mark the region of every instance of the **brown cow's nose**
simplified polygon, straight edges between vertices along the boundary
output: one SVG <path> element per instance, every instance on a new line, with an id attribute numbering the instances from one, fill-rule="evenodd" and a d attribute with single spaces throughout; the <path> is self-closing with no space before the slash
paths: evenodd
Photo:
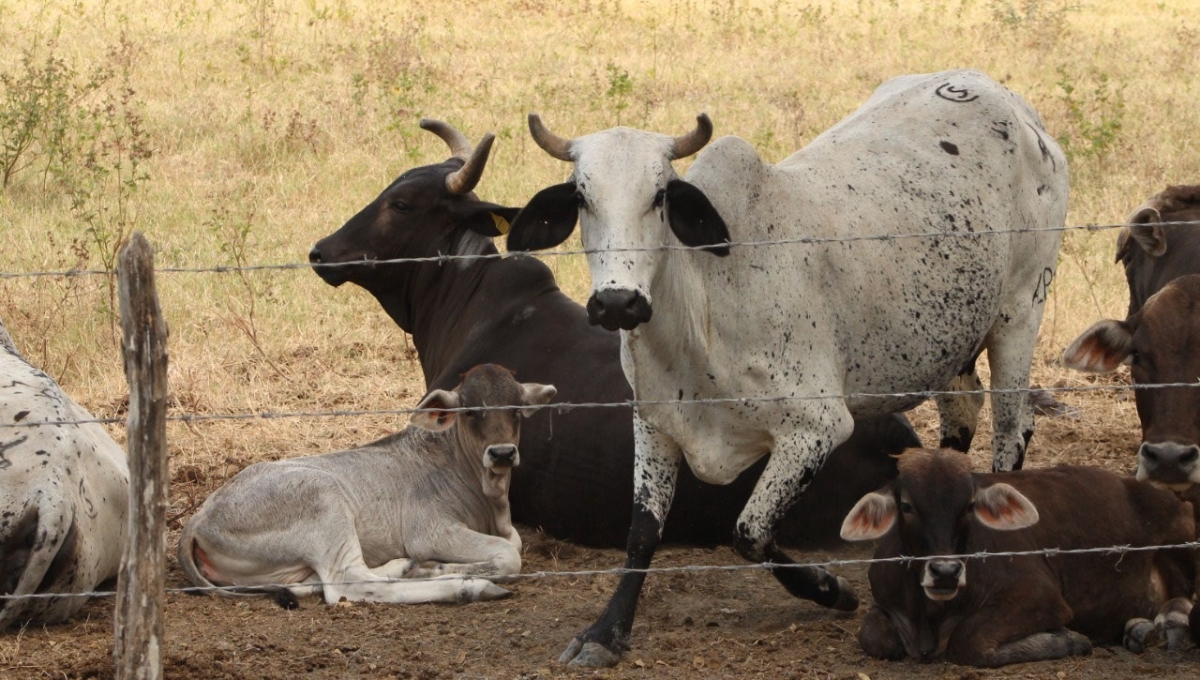
<path id="1" fill-rule="evenodd" d="M 1159 442 L 1155 443 L 1143 442 L 1139 451 L 1139 472 L 1144 474 L 1148 480 L 1165 484 L 1186 484 L 1191 482 L 1191 476 L 1197 472 L 1197 466 L 1200 461 L 1200 446 L 1183 444 L 1172 442 Z"/>
<path id="2" fill-rule="evenodd" d="M 963 569 L 963 564 L 956 560 L 939 560 L 930 562 L 928 567 L 931 575 L 938 580 L 948 580 L 957 581 Z"/>

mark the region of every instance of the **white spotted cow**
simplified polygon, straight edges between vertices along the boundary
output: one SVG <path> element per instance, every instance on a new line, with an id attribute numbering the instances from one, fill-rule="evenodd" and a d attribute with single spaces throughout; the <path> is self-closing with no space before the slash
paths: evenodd
<path id="1" fill-rule="evenodd" d="M 84 596 L 23 599 L 21 595 L 88 592 L 117 574 L 126 537 L 129 475 L 125 452 L 98 423 L 34 425 L 35 423 L 92 420 L 92 416 L 65 394 L 52 378 L 23 359 L 0 322 L 0 593 L 8 597 L 0 610 L 0 630 L 16 624 L 61 622 L 77 612 L 89 598 Z"/>
<path id="2" fill-rule="evenodd" d="M 489 580 L 519 573 L 521 539 L 512 524 L 508 496 L 512 468 L 519 463 L 519 420 L 555 396 L 554 386 L 517 382 L 507 369 L 492 364 L 472 368 L 453 391 L 433 390 L 419 403 L 407 429 L 360 448 L 336 453 L 256 464 L 246 469 L 208 498 L 181 534 L 178 556 L 185 575 L 197 586 L 265 586 L 288 604 L 295 594 L 321 590 L 327 604 L 347 600 L 390 603 L 459 602 L 497 599 L 510 593 Z"/>
<path id="3" fill-rule="evenodd" d="M 565 240 L 578 220 L 594 287 L 588 306 L 592 322 L 622 333 L 622 365 L 638 400 L 668 403 L 638 406 L 634 419 L 636 449 L 634 518 L 630 532 L 627 567 L 646 568 L 659 541 L 681 459 L 704 481 L 726 485 L 762 456 L 771 456 L 734 530 L 734 549 L 751 561 L 792 562 L 776 545 L 774 527 L 858 418 L 911 409 L 921 396 L 843 397 L 856 394 L 905 393 L 973 383 L 975 358 L 987 349 L 994 393 L 994 469 L 1020 468 L 1034 422 L 1026 392 L 1035 341 L 1061 238 L 1069 186 L 1066 160 L 1030 105 L 980 72 L 953 71 L 896 78 L 881 85 L 862 108 L 777 165 L 768 165 L 744 139 L 725 136 L 708 147 L 681 180 L 670 163 L 699 151 L 711 138 L 712 124 L 701 114 L 696 130 L 678 138 L 621 127 L 573 139 L 557 137 L 530 115 L 532 137 L 551 156 L 575 163 L 570 181 L 540 191 L 515 219 L 507 242 L 510 252 L 548 248 Z M 585 666 L 613 665 L 626 646 L 644 573 L 626 574 L 602 616 L 570 644 L 561 659 Z M 779 569 L 773 573 L 792 594 L 838 609 L 854 610 L 859 601 L 848 583 L 822 569 Z M 939 401 L 943 436 L 971 428 L 975 412 L 969 395 Z M 751 400 L 700 406 L 672 402 L 732 397 Z M 731 243 L 803 239 L 816 241 L 733 248 Z"/>

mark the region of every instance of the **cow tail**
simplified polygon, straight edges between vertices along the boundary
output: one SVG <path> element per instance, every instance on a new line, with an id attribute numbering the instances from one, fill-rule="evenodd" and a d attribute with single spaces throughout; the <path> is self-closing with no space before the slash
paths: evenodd
<path id="1" fill-rule="evenodd" d="M 5 571 L 12 576 L 0 575 L 5 581 L 3 594 L 17 597 L 4 600 L 0 615 L 0 631 L 13 624 L 35 619 L 53 623 L 66 618 L 86 602 L 86 597 L 43 598 L 20 599 L 20 596 L 37 594 L 42 587 L 53 585 L 46 582 L 49 576 L 52 582 L 60 567 L 73 565 L 56 564 L 56 558 L 66 545 L 68 537 L 78 541 L 73 531 L 74 511 L 69 505 L 58 503 L 44 503 L 28 508 L 21 519 L 9 525 L 11 529 L 8 534 L 0 537 L 0 544 L 4 549 L 1 559 L 5 562 Z M 15 586 L 8 579 L 17 574 Z M 73 558 L 72 554 L 63 559 Z"/>
<path id="2" fill-rule="evenodd" d="M 292 610 L 299 608 L 298 598 L 292 590 L 284 586 L 243 586 L 221 587 L 208 580 L 202 573 L 195 561 L 195 552 L 194 519 L 186 524 L 179 541 L 177 556 L 181 568 L 189 582 L 201 588 L 209 588 L 218 595 L 231 598 L 246 597 L 271 597 L 281 608 Z M 203 591 L 188 591 L 192 594 L 203 594 Z"/>

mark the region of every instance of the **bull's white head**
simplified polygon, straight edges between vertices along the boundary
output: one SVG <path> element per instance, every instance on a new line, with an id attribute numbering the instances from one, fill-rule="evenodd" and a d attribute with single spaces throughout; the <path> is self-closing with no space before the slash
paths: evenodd
<path id="1" fill-rule="evenodd" d="M 574 163 L 574 172 L 567 182 L 545 189 L 534 196 L 512 224 L 507 243 L 509 251 L 526 251 L 554 247 L 568 238 L 578 220 L 594 287 L 587 306 L 590 322 L 611 330 L 631 330 L 652 317 L 651 283 L 665 254 L 662 246 L 672 244 L 671 232 L 686 246 L 705 247 L 718 256 L 728 255 L 729 235 L 724 222 L 700 189 L 678 178 L 670 162 L 697 153 L 711 138 L 713 126 L 706 115 L 699 114 L 695 131 L 676 137 L 619 127 L 570 140 L 553 135 L 541 122 L 537 114 L 529 114 L 529 125 L 534 139 L 550 156 Z"/>

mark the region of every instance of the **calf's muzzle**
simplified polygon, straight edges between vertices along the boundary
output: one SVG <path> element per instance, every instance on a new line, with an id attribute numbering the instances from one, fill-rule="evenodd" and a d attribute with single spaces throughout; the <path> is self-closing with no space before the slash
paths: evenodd
<path id="1" fill-rule="evenodd" d="M 518 451 L 516 445 L 507 444 L 503 445 L 493 445 L 488 447 L 486 451 L 486 459 L 489 467 L 512 467 L 519 464 Z"/>
<path id="2" fill-rule="evenodd" d="M 652 315 L 652 309 L 649 301 L 641 292 L 636 290 L 611 288 L 594 292 L 587 304 L 589 324 L 602 326 L 605 330 L 632 330 L 642 323 L 648 322 Z"/>
<path id="3" fill-rule="evenodd" d="M 953 599 L 961 588 L 966 585 L 966 575 L 965 564 L 960 560 L 935 559 L 926 562 L 921 584 L 930 599 L 940 601 Z"/>

